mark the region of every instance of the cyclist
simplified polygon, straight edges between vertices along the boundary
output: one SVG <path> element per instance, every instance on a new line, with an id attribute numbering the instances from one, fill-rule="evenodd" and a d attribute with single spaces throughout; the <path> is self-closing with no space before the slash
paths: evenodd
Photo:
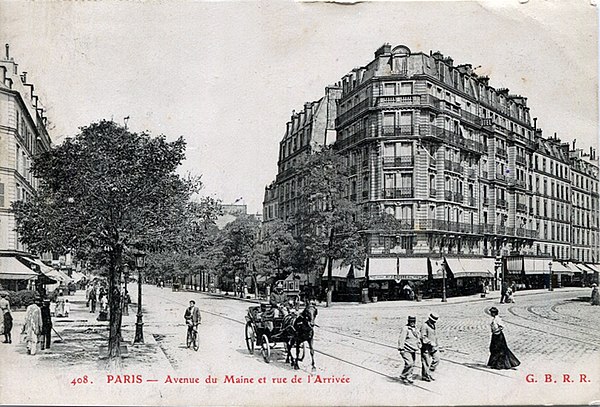
<path id="1" fill-rule="evenodd" d="M 197 333 L 197 328 L 201 321 L 201 316 L 199 308 L 195 304 L 195 300 L 190 300 L 189 305 L 185 312 L 184 318 L 188 327 L 188 331 L 192 330 Z"/>

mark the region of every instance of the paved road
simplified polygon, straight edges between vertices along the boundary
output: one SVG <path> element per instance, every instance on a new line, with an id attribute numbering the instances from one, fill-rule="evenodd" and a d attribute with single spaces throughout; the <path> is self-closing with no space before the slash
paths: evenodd
<path id="1" fill-rule="evenodd" d="M 370 393 L 366 399 L 362 392 L 359 399 L 390 403 L 389 390 L 401 391 L 403 402 L 464 402 L 464 397 L 478 401 L 483 387 L 496 396 L 492 399 L 498 402 L 512 395 L 507 389 L 523 386 L 520 394 L 531 396 L 553 395 L 562 384 L 550 389 L 526 383 L 525 377 L 529 372 L 541 377 L 547 373 L 559 375 L 585 373 L 599 381 L 600 335 L 597 329 L 600 312 L 579 298 L 589 295 L 588 290 L 566 289 L 553 292 L 517 295 L 515 304 L 497 304 L 497 300 L 483 299 L 478 301 L 441 303 L 436 301 L 426 301 L 421 303 L 393 302 L 362 305 L 339 305 L 329 308 L 320 308 L 315 340 L 317 372 L 311 372 L 309 358 L 302 363 L 301 372 L 306 375 L 313 373 L 334 376 L 348 375 L 359 388 Z M 156 339 L 176 371 L 187 372 L 202 368 L 217 378 L 233 372 L 245 376 L 290 377 L 296 373 L 284 362 L 284 352 L 274 352 L 275 361 L 267 365 L 258 354 L 248 355 L 244 341 L 243 320 L 249 303 L 232 299 L 217 298 L 198 293 L 176 292 L 151 287 L 146 290 L 146 318 L 148 331 L 157 332 Z M 396 350 L 397 336 L 408 315 L 416 315 L 420 323 L 433 311 L 441 316 L 438 323 L 443 363 L 434 383 L 417 382 L 417 387 L 401 386 L 397 380 L 403 364 Z M 496 371 L 485 368 L 490 337 L 488 308 L 497 305 L 507 326 L 505 331 L 509 345 L 523 363 L 518 370 Z M 200 328 L 202 348 L 196 353 L 184 348 L 185 330 L 183 313 L 189 299 L 195 299 L 203 312 L 203 324 Z M 584 382 L 576 391 L 587 396 L 593 387 Z M 350 392 L 335 395 L 351 397 L 353 386 L 346 389 Z M 456 386 L 464 385 L 463 392 L 456 392 Z M 289 395 L 289 386 L 281 393 Z"/>
<path id="2" fill-rule="evenodd" d="M 0 400 L 14 403 L 110 404 L 217 405 L 327 405 L 518 404 L 581 404 L 600 399 L 600 336 L 598 332 L 600 308 L 579 300 L 589 294 L 589 290 L 577 289 L 517 293 L 515 304 L 498 304 L 497 298 L 451 298 L 447 304 L 436 300 L 417 302 L 381 302 L 373 304 L 336 304 L 330 308 L 320 307 L 315 336 L 317 370 L 311 371 L 309 355 L 302 363 L 299 372 L 291 369 L 280 346 L 274 350 L 272 363 L 266 364 L 258 353 L 249 354 L 244 340 L 244 317 L 250 302 L 144 286 L 144 328 L 147 345 L 129 347 L 131 356 L 125 360 L 122 372 L 101 370 L 96 358 L 98 345 L 105 342 L 105 323 L 99 323 L 85 310 L 83 296 L 72 299 L 77 310 L 69 320 L 55 321 L 65 340 L 54 342 L 52 349 L 37 356 L 25 355 L 24 344 L 0 345 Z M 435 383 L 416 381 L 414 386 L 403 385 L 397 380 L 403 365 L 396 348 L 398 334 L 408 315 L 416 315 L 420 324 L 431 311 L 440 315 L 438 326 L 443 352 Z M 506 324 L 505 331 L 509 345 L 523 364 L 516 370 L 496 371 L 486 368 L 490 336 L 488 308 L 496 304 Z M 200 349 L 196 352 L 185 347 L 186 328 L 183 315 L 189 299 L 195 299 L 202 311 L 200 331 Z M 110 384 L 107 374 L 143 375 L 142 384 Z M 132 312 L 124 321 L 124 338 L 128 341 L 133 338 L 135 316 Z M 85 374 L 94 379 L 94 385 L 70 385 L 70 380 Z M 313 383 L 317 375 L 322 379 L 350 378 L 350 383 Z M 564 373 L 576 380 L 583 373 L 590 382 L 561 383 Z M 226 376 L 243 381 L 254 380 L 248 384 L 224 383 Z M 15 337 L 23 315 L 15 312 Z M 200 380 L 197 384 L 172 383 L 176 380 Z M 23 383 L 31 384 L 35 391 L 22 392 Z M 208 375 L 218 383 L 205 384 Z M 529 373 L 538 383 L 527 383 Z M 544 382 L 546 373 L 553 376 L 549 383 Z M 303 379 L 303 383 L 291 383 L 294 377 Z"/>

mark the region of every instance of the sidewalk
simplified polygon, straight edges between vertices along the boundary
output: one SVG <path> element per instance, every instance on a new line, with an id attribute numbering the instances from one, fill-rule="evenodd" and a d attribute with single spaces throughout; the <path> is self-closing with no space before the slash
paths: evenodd
<path id="1" fill-rule="evenodd" d="M 38 352 L 34 356 L 27 354 L 25 344 L 20 341 L 20 334 L 24 321 L 25 309 L 20 309 L 13 312 L 14 324 L 12 332 L 13 344 L 2 344 L 0 351 L 3 361 L 7 360 L 10 365 L 15 366 L 23 364 L 36 366 L 71 371 L 75 368 L 79 370 L 100 371 L 106 370 L 106 360 L 100 358 L 101 349 L 105 350 L 108 343 L 108 321 L 97 321 L 99 306 L 94 314 L 86 307 L 85 290 L 79 290 L 74 295 L 65 297 L 71 305 L 71 311 L 68 317 L 52 317 L 53 328 L 51 348 L 43 351 L 38 344 Z M 132 345 L 135 334 L 135 307 L 130 304 L 130 311 L 128 316 L 123 316 L 122 325 L 122 334 L 127 350 L 127 354 L 122 360 L 123 370 L 135 368 L 148 369 L 163 373 L 174 370 L 156 342 L 152 333 L 145 329 L 144 334 L 145 345 Z"/>

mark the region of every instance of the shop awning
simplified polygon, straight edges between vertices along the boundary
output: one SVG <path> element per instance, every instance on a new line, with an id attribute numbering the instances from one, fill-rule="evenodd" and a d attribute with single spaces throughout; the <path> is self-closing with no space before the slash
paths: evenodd
<path id="1" fill-rule="evenodd" d="M 523 260 L 522 256 L 517 258 L 508 258 L 506 264 L 508 273 L 515 274 L 521 274 L 523 271 Z"/>
<path id="2" fill-rule="evenodd" d="M 332 264 L 332 278 L 337 278 L 346 279 L 350 270 L 351 265 L 342 265 L 343 260 L 334 260 Z M 327 280 L 328 276 L 328 261 L 325 266 L 324 271 L 322 277 Z"/>
<path id="3" fill-rule="evenodd" d="M 598 264 L 585 263 L 585 266 L 593 272 L 600 272 L 600 265 Z"/>
<path id="4" fill-rule="evenodd" d="M 454 275 L 455 278 L 470 277 L 479 277 L 488 278 L 493 277 L 494 263 L 494 259 L 484 258 L 446 258 L 446 263 Z M 436 274 L 435 278 L 440 278 L 440 276 Z"/>
<path id="5" fill-rule="evenodd" d="M 73 272 L 71 278 L 76 282 L 78 282 L 87 277 L 82 273 L 78 272 L 74 271 L 76 272 Z"/>
<path id="6" fill-rule="evenodd" d="M 571 262 L 565 262 L 564 264 L 571 272 L 576 273 L 582 273 L 583 271 L 582 269 L 578 267 L 575 263 Z"/>
<path id="7" fill-rule="evenodd" d="M 560 262 L 556 261 L 552 263 L 552 267 L 553 273 L 557 274 L 572 275 L 573 275 L 573 271 L 565 266 Z"/>
<path id="8" fill-rule="evenodd" d="M 552 260 L 549 258 L 542 259 L 538 258 L 524 258 L 524 264 L 525 274 L 529 275 L 538 274 L 549 274 L 550 272 L 548 264 Z"/>
<path id="9" fill-rule="evenodd" d="M 25 280 L 36 279 L 39 275 L 35 272 L 26 266 L 14 257 L 0 257 L 0 279 L 11 280 Z"/>
<path id="10" fill-rule="evenodd" d="M 399 257 L 397 258 L 369 258 L 368 272 L 369 280 L 419 280 L 427 278 L 427 257 Z"/>

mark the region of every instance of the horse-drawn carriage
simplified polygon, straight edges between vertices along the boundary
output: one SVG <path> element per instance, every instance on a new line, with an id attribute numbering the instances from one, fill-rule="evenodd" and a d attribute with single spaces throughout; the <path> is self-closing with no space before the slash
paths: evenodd
<path id="1" fill-rule="evenodd" d="M 286 362 L 290 361 L 294 369 L 299 369 L 298 362 L 304 360 L 306 343 L 308 343 L 311 356 L 312 369 L 315 370 L 313 339 L 314 334 L 315 320 L 318 312 L 315 303 L 311 301 L 306 304 L 304 309 L 299 314 L 293 313 L 285 317 L 274 317 L 275 311 L 270 304 L 265 304 L 249 307 L 246 317 L 245 334 L 246 345 L 250 353 L 253 354 L 255 347 L 259 347 L 265 362 L 269 363 L 271 359 L 271 349 L 275 347 L 277 343 L 284 343 L 286 355 Z M 291 349 L 295 349 L 295 358 Z"/>
<path id="2" fill-rule="evenodd" d="M 255 347 L 259 348 L 265 362 L 269 363 L 271 360 L 271 350 L 279 343 L 284 344 L 284 351 L 288 353 L 288 346 L 290 342 L 290 334 L 284 327 L 284 321 L 285 317 L 274 317 L 274 310 L 270 304 L 259 304 L 261 305 L 249 307 L 246 317 L 245 336 L 246 345 L 250 354 L 254 354 Z M 305 343 L 298 347 L 296 357 L 298 361 L 303 361 L 305 353 Z"/>

